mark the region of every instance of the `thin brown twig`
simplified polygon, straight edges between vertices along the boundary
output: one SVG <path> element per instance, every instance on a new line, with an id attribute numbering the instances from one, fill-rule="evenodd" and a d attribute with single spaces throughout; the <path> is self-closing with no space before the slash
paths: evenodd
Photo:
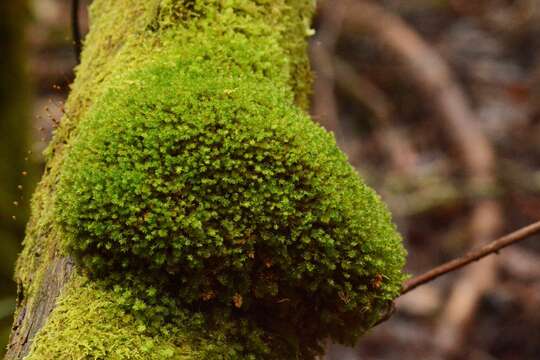
<path id="1" fill-rule="evenodd" d="M 540 233 L 540 221 L 538 221 L 511 233 L 497 239 L 475 250 L 471 251 L 459 258 L 449 261 L 409 280 L 404 284 L 401 295 L 404 295 L 417 287 L 429 282 L 443 275 L 461 268 L 471 263 L 479 260 L 489 255 L 498 253 L 502 249 L 508 246 L 523 240 L 535 234 Z"/>

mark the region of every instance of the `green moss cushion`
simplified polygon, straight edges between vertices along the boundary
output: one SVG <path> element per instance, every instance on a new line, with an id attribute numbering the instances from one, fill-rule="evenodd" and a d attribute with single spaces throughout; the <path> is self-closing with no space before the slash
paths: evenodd
<path id="1" fill-rule="evenodd" d="M 66 235 L 65 248 L 76 257 L 91 277 L 130 288 L 134 298 L 143 303 L 149 321 L 169 321 L 174 312 L 165 310 L 172 305 L 215 313 L 215 308 L 240 319 L 249 319 L 267 334 L 266 341 L 279 337 L 298 353 L 311 354 L 319 350 L 322 340 L 328 337 L 350 343 L 378 320 L 389 302 L 400 294 L 405 253 L 387 209 L 378 196 L 364 184 L 335 143 L 333 136 L 317 125 L 296 105 L 293 78 L 288 53 L 268 28 L 249 25 L 214 30 L 201 21 L 197 30 L 163 30 L 161 53 L 148 55 L 146 63 L 118 75 L 90 108 L 70 142 L 58 189 L 57 217 Z M 232 12 L 230 20 L 243 22 Z"/>

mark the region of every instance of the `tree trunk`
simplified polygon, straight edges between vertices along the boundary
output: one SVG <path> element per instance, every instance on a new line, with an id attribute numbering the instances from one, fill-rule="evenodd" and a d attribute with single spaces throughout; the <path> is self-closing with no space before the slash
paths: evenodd
<path id="1" fill-rule="evenodd" d="M 85 115 L 114 79 L 122 76 L 126 69 L 139 67 L 146 62 L 154 61 L 149 54 L 166 50 L 166 45 L 159 43 L 162 35 L 175 28 L 184 26 L 205 11 L 235 11 L 241 16 L 252 16 L 255 22 L 264 17 L 282 31 L 293 35 L 283 34 L 283 46 L 288 54 L 297 104 L 302 108 L 307 109 L 310 84 L 309 66 L 305 52 L 305 44 L 312 7 L 311 1 L 241 1 L 121 0 L 117 1 L 95 0 L 90 10 L 91 29 L 86 39 L 81 63 L 76 70 L 76 75 L 61 123 L 45 153 L 47 162 L 44 174 L 34 194 L 24 246 L 16 267 L 16 280 L 18 284 L 17 307 L 7 352 L 6 359 L 76 359 L 84 354 L 87 358 L 106 359 L 162 359 L 167 358 L 198 359 L 198 355 L 190 351 L 190 340 L 180 347 L 156 336 L 152 337 L 133 328 L 134 320 L 120 310 L 111 308 L 113 294 L 88 284 L 84 275 L 62 246 L 65 236 L 55 221 L 56 186 L 62 173 L 63 161 L 69 151 L 69 144 Z M 15 79 L 0 83 L 18 87 L 21 82 Z M 17 64 L 10 64 L 9 69 L 18 69 Z M 20 144 L 15 144 L 12 148 L 20 149 Z M 10 164 L 10 169 L 20 166 Z M 15 107 L 1 106 L 13 110 Z"/>
<path id="2" fill-rule="evenodd" d="M 389 304 L 401 293 L 405 255 L 401 239 L 382 200 L 362 181 L 330 135 L 306 115 L 311 79 L 306 49 L 314 0 L 95 0 L 91 9 L 91 28 L 61 124 L 47 150 L 48 161 L 45 174 L 33 199 L 32 215 L 18 266 L 19 301 L 7 359 L 282 359 L 313 359 L 323 351 L 325 339 L 352 344 L 387 313 Z"/>

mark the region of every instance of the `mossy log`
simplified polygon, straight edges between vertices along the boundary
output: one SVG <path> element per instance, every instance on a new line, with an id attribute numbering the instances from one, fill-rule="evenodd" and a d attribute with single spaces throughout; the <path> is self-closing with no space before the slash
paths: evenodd
<path id="1" fill-rule="evenodd" d="M 47 169 L 33 200 L 33 212 L 17 271 L 20 298 L 7 359 L 312 359 L 322 352 L 325 338 L 351 344 L 382 317 L 389 303 L 400 294 L 405 254 L 399 236 L 381 199 L 360 179 L 330 135 L 306 115 L 311 81 L 306 46 L 314 4 L 312 0 L 117 0 L 94 0 L 91 9 L 91 27 L 62 122 L 47 152 Z"/>

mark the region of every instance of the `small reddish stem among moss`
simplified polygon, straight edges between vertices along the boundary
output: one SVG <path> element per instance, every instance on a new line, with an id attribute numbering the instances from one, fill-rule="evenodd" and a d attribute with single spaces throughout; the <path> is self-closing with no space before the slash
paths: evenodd
<path id="1" fill-rule="evenodd" d="M 497 253 L 502 249 L 508 246 L 523 240 L 540 232 L 540 221 L 538 221 L 511 233 L 497 239 L 477 249 L 471 251 L 459 258 L 447 262 L 409 280 L 404 283 L 401 295 L 404 295 L 417 287 L 429 282 L 445 274 L 462 268 L 471 263 L 479 260 L 489 255 Z"/>

